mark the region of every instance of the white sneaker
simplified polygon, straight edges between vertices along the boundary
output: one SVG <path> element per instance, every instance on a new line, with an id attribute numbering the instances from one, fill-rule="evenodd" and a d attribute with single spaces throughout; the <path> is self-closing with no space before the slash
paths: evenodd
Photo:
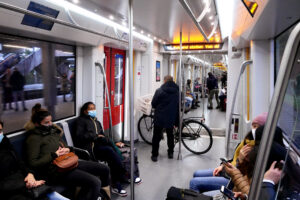
<path id="1" fill-rule="evenodd" d="M 139 184 L 143 183 L 142 182 L 142 179 L 140 177 L 136 177 L 134 183 Z"/>
<path id="2" fill-rule="evenodd" d="M 127 194 L 126 190 L 116 188 L 112 188 L 112 193 L 114 193 L 122 197 L 126 197 L 127 195 Z"/>

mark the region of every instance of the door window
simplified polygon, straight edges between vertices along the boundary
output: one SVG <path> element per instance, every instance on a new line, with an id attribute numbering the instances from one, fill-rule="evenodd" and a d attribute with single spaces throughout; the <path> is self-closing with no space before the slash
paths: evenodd
<path id="1" fill-rule="evenodd" d="M 124 60 L 123 55 L 117 54 L 115 56 L 115 62 L 114 71 L 115 71 L 114 75 L 115 89 L 114 102 L 114 106 L 117 106 L 123 104 L 122 101 L 123 103 L 123 64 Z"/>

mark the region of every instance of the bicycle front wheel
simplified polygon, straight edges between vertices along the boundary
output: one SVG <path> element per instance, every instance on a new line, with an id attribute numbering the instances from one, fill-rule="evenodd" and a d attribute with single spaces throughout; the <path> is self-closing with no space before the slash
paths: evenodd
<path id="1" fill-rule="evenodd" d="M 211 130 L 205 125 L 198 121 L 194 120 L 188 120 L 183 122 L 182 133 L 182 137 L 181 139 L 184 146 L 191 152 L 195 154 L 203 154 L 209 151 L 212 146 L 213 140 Z"/>
<path id="2" fill-rule="evenodd" d="M 138 126 L 138 130 L 140 135 L 144 141 L 148 144 L 152 145 L 153 131 L 154 129 L 153 116 L 144 115 L 139 119 Z"/>

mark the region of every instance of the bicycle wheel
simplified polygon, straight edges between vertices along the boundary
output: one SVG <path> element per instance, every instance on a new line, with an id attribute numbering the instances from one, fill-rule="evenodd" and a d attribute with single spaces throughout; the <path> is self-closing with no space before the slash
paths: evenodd
<path id="1" fill-rule="evenodd" d="M 213 140 L 212 136 L 211 131 L 207 126 L 198 121 L 194 120 L 187 120 L 183 122 L 182 133 L 182 137 L 181 139 L 184 146 L 191 152 L 195 154 L 203 154 L 209 151 L 212 146 Z"/>
<path id="2" fill-rule="evenodd" d="M 138 124 L 138 130 L 140 135 L 144 141 L 148 144 L 152 145 L 153 129 L 154 131 L 153 117 L 152 115 L 148 116 L 149 115 L 144 115 L 139 119 Z"/>

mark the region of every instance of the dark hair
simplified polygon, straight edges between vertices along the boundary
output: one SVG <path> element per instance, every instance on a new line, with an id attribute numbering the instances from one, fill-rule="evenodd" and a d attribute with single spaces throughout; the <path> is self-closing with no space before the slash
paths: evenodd
<path id="1" fill-rule="evenodd" d="M 191 79 L 187 79 L 187 84 L 191 84 Z"/>
<path id="2" fill-rule="evenodd" d="M 0 121 L 0 125 L 1 125 L 3 129 L 4 125 L 3 121 Z"/>
<path id="3" fill-rule="evenodd" d="M 36 112 L 40 110 L 42 109 L 40 108 L 42 108 L 40 103 L 36 103 L 32 108 L 32 115 Z"/>
<path id="4" fill-rule="evenodd" d="M 84 116 L 85 115 L 85 111 L 87 110 L 89 105 L 91 104 L 96 105 L 92 102 L 87 102 L 81 107 L 80 112 L 80 116 Z"/>
<path id="5" fill-rule="evenodd" d="M 274 137 L 273 142 L 276 142 L 281 145 L 284 146 L 283 139 L 282 131 L 281 128 L 277 127 L 276 127 Z M 260 140 L 261 141 L 264 128 L 264 124 L 263 126 L 258 127 L 255 132 L 255 143 L 256 145 L 260 144 Z"/>
<path id="6" fill-rule="evenodd" d="M 46 119 L 46 117 L 51 115 L 51 113 L 46 110 L 40 110 L 36 112 L 32 115 L 31 120 L 34 124 L 35 123 L 40 124 L 41 122 L 42 121 L 43 121 L 45 117 Z"/>

